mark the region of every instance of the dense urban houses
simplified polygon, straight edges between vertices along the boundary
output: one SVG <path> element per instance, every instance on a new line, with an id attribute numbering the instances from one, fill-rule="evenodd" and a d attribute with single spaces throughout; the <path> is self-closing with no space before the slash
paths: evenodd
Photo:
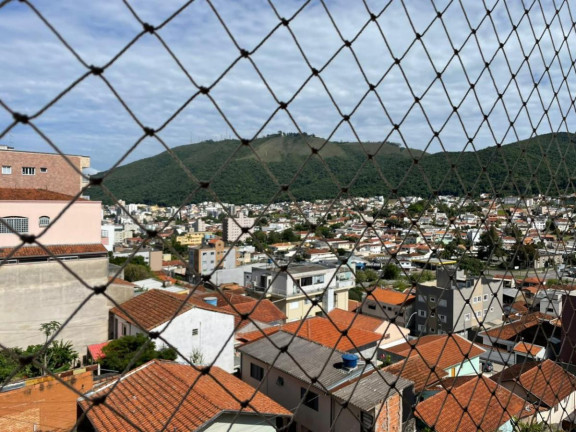
<path id="1" fill-rule="evenodd" d="M 243 380 L 293 412 L 296 431 L 343 431 L 358 430 L 361 426 L 374 431 L 401 431 L 403 423 L 409 419 L 410 411 L 402 405 L 409 406 L 414 400 L 412 382 L 376 369 L 370 364 L 358 363 L 355 355 L 344 353 L 292 334 L 281 331 L 238 348 L 241 354 L 241 375 Z M 287 347 L 286 352 L 276 347 Z"/>
<path id="2" fill-rule="evenodd" d="M 253 388 L 216 366 L 211 367 L 208 374 L 203 374 L 202 369 L 166 361 L 153 360 L 122 376 L 112 380 L 78 399 L 78 432 L 153 432 L 163 429 L 170 431 L 220 431 L 224 430 L 241 431 L 273 432 L 288 424 L 292 416 L 291 412 L 260 392 L 255 392 Z M 106 396 L 106 402 L 94 406 L 91 401 Z M 247 405 L 243 406 L 243 401 L 250 401 Z"/>
<path id="3" fill-rule="evenodd" d="M 22 151 L 0 144 L 0 160 L 2 164 L 0 178 L 0 188 L 19 189 L 39 189 L 48 190 L 68 195 L 75 196 L 81 192 L 82 188 L 88 185 L 87 177 L 82 177 L 88 175 L 91 162 L 89 156 L 68 155 L 62 156 L 58 154 Z"/>
<path id="4" fill-rule="evenodd" d="M 237 267 L 237 252 L 235 247 L 231 247 L 225 246 L 225 242 L 217 237 L 206 241 L 201 245 L 190 247 L 188 248 L 191 267 L 194 273 L 191 278 L 204 275 L 208 275 L 219 269 L 231 269 Z"/>
<path id="5" fill-rule="evenodd" d="M 181 362 L 191 361 L 206 365 L 213 364 L 228 372 L 234 372 L 234 318 L 233 314 L 215 306 L 208 298 L 203 300 L 162 290 L 150 290 L 125 302 L 111 310 L 111 338 L 115 339 L 128 335 L 134 335 L 141 333 L 157 332 L 162 336 L 156 340 L 156 347 L 161 348 L 170 346 L 176 349 Z"/>
<path id="6" fill-rule="evenodd" d="M 456 333 L 466 336 L 467 331 L 472 328 L 482 326 L 486 328 L 502 324 L 502 285 L 498 283 L 490 284 L 488 280 L 482 277 L 478 278 L 469 277 L 462 271 L 457 271 L 453 268 L 438 269 L 435 281 L 419 283 L 417 287 L 417 293 L 414 305 L 417 334 L 431 334 Z"/>
<path id="7" fill-rule="evenodd" d="M 93 287 L 108 286 L 107 294 L 116 301 L 123 302 L 133 296 L 133 288 L 114 283 L 108 277 L 108 254 L 100 240 L 100 225 L 101 209 L 100 202 L 79 199 L 70 204 L 72 197 L 58 192 L 35 189 L 4 189 L 0 190 L 0 216 L 5 224 L 0 224 L 0 257 L 3 261 L 0 273 L 0 325 L 0 343 L 7 347 L 43 343 L 46 337 L 40 330 L 40 324 L 56 321 L 62 323 L 71 318 L 60 334 L 61 338 L 71 341 L 78 352 L 85 352 L 88 345 L 105 341 L 108 333 L 106 316 L 113 303 L 104 296 L 90 296 Z M 37 244 L 23 244 L 20 235 L 36 236 Z M 30 306 L 33 299 L 34 307 Z"/>
<path id="8" fill-rule="evenodd" d="M 361 310 L 365 315 L 393 321 L 397 326 L 408 327 L 414 323 L 413 316 L 415 296 L 407 292 L 403 293 L 396 290 L 375 287 L 368 290 L 363 302 Z"/>
<path id="9" fill-rule="evenodd" d="M 310 264 L 294 264 L 284 271 L 276 266 L 256 267 L 252 268 L 248 290 L 253 295 L 263 295 L 272 300 L 286 315 L 288 321 L 296 320 L 315 315 L 323 311 L 327 313 L 336 307 L 346 309 L 348 305 L 348 290 L 354 286 L 353 273 L 346 267 L 338 268 L 334 266 L 308 263 Z"/>

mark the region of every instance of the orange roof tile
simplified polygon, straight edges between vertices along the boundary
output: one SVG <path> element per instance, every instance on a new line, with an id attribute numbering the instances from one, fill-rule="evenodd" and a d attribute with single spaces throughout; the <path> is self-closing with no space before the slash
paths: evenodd
<path id="1" fill-rule="evenodd" d="M 68 195 L 48 190 L 40 189 L 30 189 L 24 188 L 20 189 L 18 188 L 14 189 L 10 188 L 0 188 L 0 201 L 25 200 L 52 201 L 71 201 L 75 197 Z M 82 198 L 78 198 L 79 201 L 88 201 Z"/>
<path id="2" fill-rule="evenodd" d="M 360 348 L 373 343 L 377 343 L 382 339 L 382 335 L 374 332 L 353 328 L 349 329 L 346 336 L 342 336 L 341 330 L 326 318 L 320 317 L 312 317 L 302 321 L 294 321 L 280 326 L 239 334 L 238 339 L 245 342 L 251 342 L 264 337 L 263 333 L 267 335 L 280 331 L 296 334 L 300 337 L 327 347 L 336 349 L 342 351 L 350 351 L 355 349 L 354 346 Z"/>
<path id="3" fill-rule="evenodd" d="M 253 320 L 263 323 L 269 324 L 280 321 L 285 321 L 287 317 L 282 311 L 269 300 L 265 299 L 264 300 L 247 303 L 237 303 L 233 307 L 229 305 L 221 308 L 223 310 L 233 313 L 236 317 L 236 325 L 240 324 L 240 328 L 248 324 Z M 244 320 L 240 323 L 241 319 L 239 314 L 248 314 L 248 319 Z"/>
<path id="4" fill-rule="evenodd" d="M 105 342 L 103 343 L 90 345 L 88 346 L 88 350 L 93 360 L 98 360 L 105 357 L 105 355 L 102 350 L 109 342 Z"/>
<path id="5" fill-rule="evenodd" d="M 371 292 L 369 291 L 367 295 L 369 299 L 373 299 L 372 298 L 381 303 L 396 305 L 403 305 L 410 304 L 416 297 L 410 294 L 405 294 L 391 289 L 387 289 L 376 287 Z"/>
<path id="6" fill-rule="evenodd" d="M 415 409 L 415 415 L 437 432 L 475 432 L 479 430 L 488 431 L 496 430 L 513 417 L 523 417 L 527 415 L 532 415 L 537 411 L 529 403 L 487 378 L 479 376 L 457 387 L 450 388 L 450 393 L 444 390 L 418 404 Z M 524 407 L 531 407 L 531 411 L 526 411 Z"/>
<path id="7" fill-rule="evenodd" d="M 0 258 L 4 258 L 9 256 L 14 259 L 21 258 L 30 258 L 56 256 L 83 255 L 98 254 L 107 254 L 106 248 L 101 244 L 76 244 L 74 245 L 47 245 L 43 246 L 51 253 L 47 253 L 41 246 L 25 246 L 19 249 L 12 255 L 10 255 L 14 250 L 16 248 L 0 248 Z"/>
<path id="8" fill-rule="evenodd" d="M 123 285 L 127 286 L 136 287 L 136 285 L 130 282 L 123 279 L 109 277 L 108 280 L 109 280 L 111 284 L 119 285 Z"/>
<path id="9" fill-rule="evenodd" d="M 269 416 L 292 416 L 291 412 L 239 379 L 215 366 L 211 368 L 209 374 L 205 375 L 191 366 L 169 362 L 154 360 L 130 372 L 117 380 L 79 400 L 79 404 L 96 430 L 112 432 L 150 432 L 160 430 L 197 430 L 223 412 L 236 412 L 257 413 Z M 107 394 L 105 404 L 92 405 L 89 399 Z M 239 401 L 250 400 L 248 406 L 242 409 Z"/>
<path id="10" fill-rule="evenodd" d="M 149 331 L 168 321 L 174 317 L 186 312 L 195 307 L 217 312 L 228 313 L 208 304 L 201 300 L 191 297 L 185 302 L 187 294 L 178 294 L 156 289 L 152 289 L 129 300 L 121 304 L 121 307 L 114 307 L 111 312 L 129 322 L 136 325 L 145 330 Z"/>
<path id="11" fill-rule="evenodd" d="M 522 341 L 518 343 L 513 347 L 513 351 L 522 353 L 531 354 L 529 355 L 535 356 L 539 353 L 545 348 L 543 347 L 538 345 L 527 343 L 523 341 Z"/>
<path id="12" fill-rule="evenodd" d="M 351 324 L 353 329 L 354 328 L 375 332 L 385 321 L 380 319 L 347 311 L 336 308 L 327 314 L 341 329 L 347 329 Z"/>
<path id="13" fill-rule="evenodd" d="M 576 377 L 551 360 L 546 360 L 541 363 L 524 372 L 519 376 L 518 383 L 527 390 L 550 407 L 553 407 L 576 391 Z"/>
<path id="14" fill-rule="evenodd" d="M 444 369 L 460 364 L 468 358 L 473 358 L 478 356 L 485 351 L 471 342 L 456 334 L 451 335 L 428 335 L 402 344 L 387 348 L 386 351 L 402 357 L 420 356 L 424 360 L 428 367 L 437 366 Z"/>
<path id="15" fill-rule="evenodd" d="M 524 315 L 519 320 L 505 324 L 501 327 L 497 327 L 481 333 L 486 335 L 493 341 L 497 339 L 508 340 L 515 338 L 518 334 L 527 329 L 538 325 L 540 321 L 538 320 L 547 318 L 549 317 L 539 312 L 536 312 Z"/>
<path id="16" fill-rule="evenodd" d="M 404 378 L 414 382 L 414 392 L 418 393 L 430 386 L 438 382 L 438 381 L 449 374 L 442 369 L 436 368 L 433 371 L 420 356 L 411 356 L 402 361 L 389 365 L 382 370 Z"/>

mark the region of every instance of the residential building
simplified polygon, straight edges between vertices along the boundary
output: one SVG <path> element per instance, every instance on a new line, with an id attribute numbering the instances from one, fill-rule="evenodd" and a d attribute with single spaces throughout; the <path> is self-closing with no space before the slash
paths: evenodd
<path id="1" fill-rule="evenodd" d="M 480 373 L 480 356 L 485 350 L 466 339 L 456 334 L 452 335 L 431 335 L 425 336 L 397 345 L 383 349 L 383 355 L 392 363 L 403 362 L 407 359 L 414 356 L 421 357 L 428 366 L 428 370 L 433 365 L 438 369 L 444 370 L 451 377 L 457 376 L 474 375 Z"/>
<path id="2" fill-rule="evenodd" d="M 380 341 L 379 348 L 384 348 L 402 343 L 408 340 L 409 333 L 409 329 L 400 326 L 389 321 L 376 318 L 337 308 L 334 308 L 327 316 L 337 324 L 340 329 L 348 329 L 355 328 L 374 332 L 382 336 Z"/>
<path id="3" fill-rule="evenodd" d="M 209 232 L 203 231 L 198 232 L 189 232 L 185 234 L 176 237 L 176 241 L 182 245 L 191 246 L 195 246 L 202 245 L 204 239 L 211 236 Z"/>
<path id="4" fill-rule="evenodd" d="M 99 431 L 116 432 L 195 431 L 242 431 L 273 432 L 289 423 L 292 413 L 260 392 L 255 392 L 253 388 L 216 366 L 212 366 L 207 374 L 189 365 L 184 365 L 166 361 L 153 360 L 119 377 L 78 399 L 78 432 Z M 106 396 L 106 403 L 93 404 L 93 400 L 102 396 Z M 246 407 L 240 403 L 247 400 L 251 401 Z"/>
<path id="5" fill-rule="evenodd" d="M 64 155 L 50 153 L 19 151 L 7 146 L 0 146 L 0 164 L 2 165 L 0 177 L 0 188 L 13 189 L 39 189 L 52 191 L 68 195 L 75 196 L 81 192 L 82 188 L 88 185 L 88 180 L 83 177 L 81 173 L 87 172 L 90 167 L 90 156 Z"/>
<path id="6" fill-rule="evenodd" d="M 243 242 L 250 237 L 250 233 L 253 233 L 255 218 L 246 217 L 243 213 L 240 213 L 234 217 L 226 218 L 223 222 L 223 237 L 224 241 L 232 243 L 239 242 Z"/>
<path id="7" fill-rule="evenodd" d="M 258 389 L 283 406 L 291 408 L 294 412 L 294 425 L 292 430 L 299 432 L 316 431 L 320 432 L 329 431 L 341 432 L 354 430 L 401 431 L 403 422 L 407 420 L 410 415 L 409 407 L 414 401 L 411 382 L 382 371 L 375 370 L 372 364 L 359 364 L 344 366 L 343 353 L 297 336 L 281 331 L 240 347 L 241 357 L 241 376 L 243 381 Z M 288 347 L 282 352 L 278 347 Z"/>
<path id="8" fill-rule="evenodd" d="M 576 364 L 576 296 L 570 296 L 566 295 L 564 299 L 563 304 L 561 326 L 561 334 L 562 342 L 559 357 L 560 361 L 572 364 Z"/>
<path id="9" fill-rule="evenodd" d="M 317 264 L 293 264 L 284 270 L 275 266 L 252 267 L 252 272 L 246 275 L 246 285 L 249 293 L 256 297 L 265 296 L 275 303 L 286 315 L 288 321 L 299 320 L 303 318 L 329 312 L 335 307 L 347 310 L 348 302 L 348 290 L 354 286 L 354 273 L 346 267 L 340 267 Z"/>
<path id="10" fill-rule="evenodd" d="M 403 327 L 409 327 L 413 310 L 415 297 L 408 292 L 404 293 L 391 289 L 376 287 L 368 290 L 361 309 L 362 314 L 387 320 Z"/>
<path id="11" fill-rule="evenodd" d="M 524 361 L 508 368 L 492 376 L 493 381 L 505 387 L 526 401 L 534 405 L 537 409 L 535 421 L 542 422 L 548 425 L 558 425 L 576 411 L 576 377 L 551 360 L 541 361 Z"/>
<path id="12" fill-rule="evenodd" d="M 218 238 L 214 238 L 209 240 L 201 245 L 188 248 L 191 268 L 194 272 L 191 278 L 195 280 L 204 275 L 208 275 L 219 269 L 233 269 L 238 265 L 236 247 L 226 247 L 224 241 Z"/>
<path id="13" fill-rule="evenodd" d="M 414 413 L 418 420 L 420 431 L 426 427 L 438 432 L 462 432 L 495 431 L 507 432 L 513 429 L 515 420 L 533 416 L 536 411 L 532 405 L 503 387 L 483 376 L 479 376 L 464 380 L 455 381 L 454 385 L 443 389 L 431 397 L 419 403 L 416 407 Z"/>
<path id="14" fill-rule="evenodd" d="M 154 289 L 137 296 L 111 310 L 111 322 L 110 338 L 115 339 L 128 335 L 134 335 L 141 333 L 157 332 L 162 335 L 162 339 L 156 339 L 157 348 L 172 346 L 178 351 L 179 361 L 183 362 L 188 361 L 192 358 L 201 358 L 200 364 L 213 364 L 229 372 L 234 372 L 234 315 L 224 311 L 206 301 L 184 295 Z"/>
<path id="15" fill-rule="evenodd" d="M 502 323 L 502 283 L 490 284 L 485 277 L 475 278 L 467 277 L 464 272 L 451 267 L 437 269 L 435 281 L 419 283 L 417 287 L 417 294 L 413 309 L 416 313 L 416 331 L 417 335 L 451 333 L 466 334 L 470 328 Z"/>
<path id="16" fill-rule="evenodd" d="M 85 352 L 88 345 L 105 341 L 108 333 L 106 318 L 113 303 L 103 296 L 88 296 L 93 293 L 92 287 L 105 286 L 107 294 L 117 301 L 121 301 L 133 295 L 132 287 L 112 283 L 108 278 L 108 253 L 100 241 L 100 203 L 81 199 L 69 204 L 72 197 L 51 191 L 30 189 L 0 189 L 0 218 L 20 234 L 33 235 L 38 241 L 19 247 L 22 243 L 19 237 L 2 224 L 0 230 L 0 344 L 9 347 L 44 343 L 46 337 L 40 330 L 40 325 L 53 321 L 63 323 L 70 319 L 60 332 L 59 338 L 71 341 L 78 352 Z M 35 304 L 31 308 L 31 298 Z"/>

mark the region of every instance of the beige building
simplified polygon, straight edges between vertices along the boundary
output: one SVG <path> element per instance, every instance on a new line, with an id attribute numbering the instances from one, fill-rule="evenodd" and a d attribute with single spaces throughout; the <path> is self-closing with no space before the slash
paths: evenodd
<path id="1" fill-rule="evenodd" d="M 190 232 L 180 236 L 176 236 L 176 241 L 183 245 L 188 246 L 194 246 L 201 245 L 206 235 L 211 233 L 203 231 L 201 232 Z"/>
<path id="2" fill-rule="evenodd" d="M 227 242 L 236 242 L 240 241 L 242 242 L 249 238 L 251 233 L 254 231 L 253 227 L 255 219 L 244 216 L 241 212 L 240 214 L 232 218 L 226 218 L 223 223 L 223 239 Z M 242 228 L 248 228 L 248 232 L 243 233 Z"/>
<path id="3" fill-rule="evenodd" d="M 191 247 L 189 249 L 189 259 L 192 270 L 195 272 L 195 275 L 208 275 L 217 270 L 224 269 L 232 269 L 238 267 L 237 251 L 235 247 L 227 247 L 223 240 L 217 238 L 209 240 L 202 245 Z"/>
<path id="4" fill-rule="evenodd" d="M 319 314 L 323 311 L 328 312 L 335 308 L 348 309 L 348 290 L 354 286 L 354 274 L 348 269 L 343 267 L 339 269 L 318 264 L 292 264 L 286 272 L 274 266 L 263 268 L 253 267 L 251 274 L 246 282 L 247 288 L 253 296 L 270 298 L 279 309 L 287 315 L 287 321 L 298 320 Z M 316 301 L 317 305 L 312 304 Z"/>
<path id="5" fill-rule="evenodd" d="M 24 188 L 49 190 L 75 196 L 87 185 L 88 181 L 80 174 L 90 167 L 90 156 L 69 155 L 65 158 L 58 154 L 48 153 L 19 151 L 7 146 L 0 146 L 0 188 Z"/>

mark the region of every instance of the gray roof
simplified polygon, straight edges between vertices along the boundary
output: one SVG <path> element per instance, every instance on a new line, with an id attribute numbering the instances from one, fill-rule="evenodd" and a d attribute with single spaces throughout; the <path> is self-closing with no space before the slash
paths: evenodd
<path id="1" fill-rule="evenodd" d="M 406 379 L 381 370 L 375 370 L 372 374 L 362 377 L 356 382 L 352 383 L 333 393 L 332 394 L 343 401 L 347 401 L 362 410 L 367 411 L 373 408 L 381 403 L 389 397 L 397 392 L 415 384 Z"/>
<path id="2" fill-rule="evenodd" d="M 331 349 L 285 332 L 280 331 L 266 337 L 243 346 L 238 349 L 242 354 L 248 355 L 269 365 L 273 364 L 273 367 L 307 383 L 311 382 L 310 377 L 319 379 L 313 386 L 328 391 L 341 385 L 373 369 L 372 365 L 359 365 L 353 372 L 342 368 L 342 352 Z M 280 348 L 290 344 L 286 353 L 279 353 L 279 349 L 275 347 L 273 343 Z"/>

